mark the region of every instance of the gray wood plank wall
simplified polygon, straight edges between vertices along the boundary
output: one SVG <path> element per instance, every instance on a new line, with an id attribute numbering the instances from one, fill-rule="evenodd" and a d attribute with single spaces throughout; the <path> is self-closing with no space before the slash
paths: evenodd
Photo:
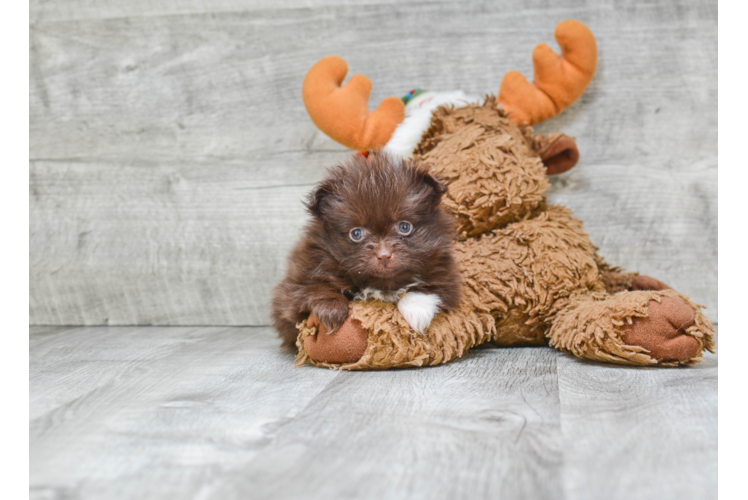
<path id="1" fill-rule="evenodd" d="M 657 277 L 708 306 L 707 315 L 717 321 L 717 2 L 698 0 L 663 2 L 558 0 L 481 2 L 253 1 L 88 1 L 48 2 L 30 1 L 30 322 L 38 325 L 85 324 L 267 325 L 269 292 L 285 268 L 285 258 L 306 219 L 299 199 L 323 176 L 325 168 L 349 154 L 314 128 L 299 97 L 304 72 L 320 57 L 334 53 L 347 59 L 351 72 L 362 72 L 373 80 L 372 105 L 388 95 L 400 95 L 415 86 L 483 93 L 496 92 L 503 73 L 513 68 L 531 76 L 531 50 L 537 42 L 551 42 L 555 23 L 571 17 L 586 22 L 598 38 L 599 70 L 583 99 L 562 115 L 537 127 L 544 132 L 560 130 L 577 137 L 583 159 L 574 170 L 553 182 L 551 200 L 571 206 L 610 262 Z"/>

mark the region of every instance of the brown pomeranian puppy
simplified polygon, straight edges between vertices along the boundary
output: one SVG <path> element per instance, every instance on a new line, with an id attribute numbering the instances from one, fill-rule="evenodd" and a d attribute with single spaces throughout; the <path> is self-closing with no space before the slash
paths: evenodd
<path id="1" fill-rule="evenodd" d="M 428 167 L 413 162 L 382 154 L 372 154 L 367 158 L 358 154 L 342 165 L 329 169 L 327 177 L 310 193 L 306 206 L 312 216 L 300 241 L 291 253 L 285 278 L 274 290 L 272 304 L 273 325 L 278 331 L 285 344 L 294 345 L 298 332 L 296 324 L 313 313 L 330 333 L 336 331 L 349 315 L 349 300 L 375 299 L 395 303 L 406 321 L 416 331 L 423 332 L 439 310 L 448 311 L 456 307 L 460 299 L 462 282 L 453 254 L 454 220 L 439 204 L 446 188 L 438 179 L 428 173 Z"/>

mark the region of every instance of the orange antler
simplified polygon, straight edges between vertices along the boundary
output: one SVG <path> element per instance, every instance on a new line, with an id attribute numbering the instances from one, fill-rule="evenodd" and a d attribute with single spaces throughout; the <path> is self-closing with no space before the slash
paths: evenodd
<path id="1" fill-rule="evenodd" d="M 597 50 L 594 36 L 584 24 L 573 20 L 567 20 L 558 24 L 553 34 L 561 49 L 561 57 L 556 54 L 544 43 L 538 44 L 533 51 L 534 83 L 530 84 L 520 73 L 513 71 L 507 73 L 501 83 L 498 100 L 506 111 L 511 112 L 508 118 L 518 125 L 532 125 L 557 115 L 581 96 L 594 75 L 597 61 Z"/>
<path id="2" fill-rule="evenodd" d="M 347 73 L 347 63 L 337 56 L 328 56 L 317 62 L 308 72 L 302 85 L 302 96 L 309 115 L 317 127 L 334 140 L 352 149 L 363 151 L 376 150 L 385 145 L 398 125 L 405 117 L 403 101 L 396 97 L 389 97 L 383 100 L 373 113 L 368 111 L 368 101 L 372 85 L 369 79 L 359 74 L 352 76 L 344 86 L 340 86 Z"/>

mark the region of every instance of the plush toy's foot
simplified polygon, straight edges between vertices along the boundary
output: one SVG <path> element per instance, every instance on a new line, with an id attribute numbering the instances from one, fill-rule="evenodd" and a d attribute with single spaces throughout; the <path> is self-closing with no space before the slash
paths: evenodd
<path id="1" fill-rule="evenodd" d="M 673 366 L 696 363 L 701 360 L 703 350 L 714 351 L 714 329 L 696 304 L 692 303 L 689 298 L 671 289 L 654 291 L 623 291 L 611 296 L 593 293 L 574 297 L 566 310 L 556 318 L 548 335 L 551 345 L 580 357 L 605 362 L 646 366 L 650 365 Z"/>
<path id="2" fill-rule="evenodd" d="M 694 325 L 695 317 L 692 307 L 679 297 L 661 297 L 660 303 L 653 299 L 648 302 L 648 315 L 644 317 L 636 317 L 632 319 L 632 323 L 622 326 L 622 340 L 629 345 L 642 347 L 648 351 L 650 356 L 658 361 L 673 362 L 680 362 L 696 357 L 700 352 L 702 347 L 699 341 L 686 333 L 686 329 Z"/>
<path id="3" fill-rule="evenodd" d="M 317 327 L 317 334 L 307 336 L 304 340 L 304 348 L 311 359 L 318 362 L 338 364 L 353 363 L 357 361 L 363 356 L 368 344 L 368 332 L 364 329 L 359 321 L 353 319 L 350 314 L 338 331 L 328 334 L 327 328 L 312 315 L 307 321 L 307 327 Z"/>
<path id="4" fill-rule="evenodd" d="M 650 356 L 660 361 L 674 361 L 681 362 L 697 356 L 700 352 L 702 347 L 699 341 L 686 333 L 686 329 L 694 325 L 695 317 L 692 307 L 679 297 L 662 297 L 660 302 L 652 300 L 648 304 L 648 316 L 634 318 L 633 323 L 622 328 L 623 333 L 622 338 L 626 344 L 643 347 L 649 351 Z M 631 290 L 661 290 L 672 289 L 669 285 L 649 276 L 637 275 L 632 279 Z"/>

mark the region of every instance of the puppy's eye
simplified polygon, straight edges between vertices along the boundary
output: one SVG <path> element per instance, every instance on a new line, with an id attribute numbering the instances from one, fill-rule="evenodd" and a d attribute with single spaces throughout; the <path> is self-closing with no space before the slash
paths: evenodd
<path id="1" fill-rule="evenodd" d="M 398 224 L 398 233 L 403 236 L 407 236 L 411 234 L 413 230 L 413 226 L 410 222 L 404 221 L 400 221 Z"/>
<path id="2" fill-rule="evenodd" d="M 362 229 L 357 227 L 358 228 L 354 228 L 349 232 L 349 236 L 352 241 L 357 242 L 361 241 L 363 238 L 363 231 Z"/>

